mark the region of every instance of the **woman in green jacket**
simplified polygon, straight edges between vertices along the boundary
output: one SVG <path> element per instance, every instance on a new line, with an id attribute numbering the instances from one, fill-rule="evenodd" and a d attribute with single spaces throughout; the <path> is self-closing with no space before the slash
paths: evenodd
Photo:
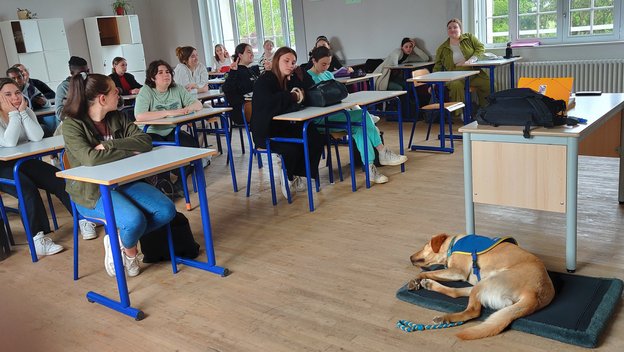
<path id="1" fill-rule="evenodd" d="M 474 35 L 467 33 L 462 33 L 462 25 L 460 19 L 454 18 L 447 23 L 447 33 L 449 38 L 439 46 L 436 53 L 434 71 L 474 70 L 472 67 L 462 66 L 466 62 L 475 63 L 478 57 L 484 53 L 484 46 Z M 490 94 L 489 77 L 485 71 L 482 70 L 478 75 L 470 77 L 470 86 L 476 89 L 478 96 L 479 106 L 484 106 L 488 104 L 486 99 Z M 464 102 L 464 80 L 455 80 L 446 84 L 451 101 L 460 102 Z"/>
<path id="2" fill-rule="evenodd" d="M 62 125 L 62 129 L 68 161 L 72 167 L 101 165 L 152 150 L 151 137 L 139 130 L 137 126 L 117 110 L 119 94 L 111 78 L 103 75 L 81 73 L 71 78 L 67 102 L 64 108 L 64 114 L 68 117 Z M 122 260 L 128 276 L 137 276 L 140 271 L 139 262 L 142 256 L 138 253 L 137 244 L 140 237 L 169 223 L 176 214 L 174 203 L 161 192 L 145 182 L 137 181 L 117 187 L 111 194 L 120 241 L 122 245 Z M 79 213 L 84 216 L 105 219 L 103 203 L 98 185 L 77 181 L 68 181 L 66 188 L 75 203 Z M 110 276 L 116 276 L 108 234 L 104 237 L 105 257 L 105 269 Z"/>

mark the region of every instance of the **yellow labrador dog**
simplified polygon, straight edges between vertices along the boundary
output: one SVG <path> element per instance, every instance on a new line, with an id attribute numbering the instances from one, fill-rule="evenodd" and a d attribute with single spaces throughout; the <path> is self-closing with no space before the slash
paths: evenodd
<path id="1" fill-rule="evenodd" d="M 438 292 L 454 298 L 465 296 L 469 297 L 467 308 L 460 313 L 450 313 L 433 319 L 435 323 L 444 323 L 466 321 L 480 316 L 482 305 L 497 310 L 482 323 L 463 330 L 456 335 L 461 339 L 468 340 L 496 335 L 506 328 L 513 320 L 526 316 L 546 306 L 552 301 L 555 292 L 552 282 L 542 261 L 534 255 L 522 249 L 518 245 L 501 240 L 494 246 L 489 249 L 466 249 L 467 242 L 475 237 L 487 238 L 479 236 L 468 235 L 449 236 L 445 234 L 437 234 L 423 248 L 410 257 L 412 264 L 421 268 L 437 264 L 445 265 L 445 269 L 430 271 L 423 271 L 407 284 L 409 290 L 425 289 Z M 474 286 L 464 288 L 453 288 L 442 285 L 441 281 L 466 281 Z M 479 253 L 476 262 L 476 268 L 473 268 L 473 253 Z"/>

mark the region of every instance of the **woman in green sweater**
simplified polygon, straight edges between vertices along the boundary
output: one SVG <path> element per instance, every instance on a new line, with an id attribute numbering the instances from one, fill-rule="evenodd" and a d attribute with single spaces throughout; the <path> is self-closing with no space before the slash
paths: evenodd
<path id="1" fill-rule="evenodd" d="M 447 27 L 448 39 L 440 45 L 436 53 L 434 71 L 474 70 L 474 68 L 462 65 L 467 62 L 473 63 L 477 61 L 478 57 L 484 53 L 484 46 L 475 36 L 469 33 L 462 33 L 462 25 L 460 19 L 454 18 L 447 23 Z M 484 106 L 488 104 L 486 99 L 490 94 L 489 77 L 485 71 L 482 70 L 478 75 L 470 77 L 470 86 L 476 89 L 478 96 L 479 106 Z M 446 83 L 451 101 L 460 102 L 464 102 L 464 80 L 456 80 Z"/>

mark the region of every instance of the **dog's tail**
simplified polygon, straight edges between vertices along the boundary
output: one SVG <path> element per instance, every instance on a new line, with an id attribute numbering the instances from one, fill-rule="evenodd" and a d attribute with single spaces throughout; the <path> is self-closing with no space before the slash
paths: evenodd
<path id="1" fill-rule="evenodd" d="M 467 328 L 455 335 L 462 340 L 472 340 L 496 335 L 503 331 L 507 326 L 516 319 L 530 314 L 537 310 L 539 305 L 537 298 L 533 296 L 534 297 L 523 297 L 516 303 L 499 310 L 490 315 L 483 323 Z"/>

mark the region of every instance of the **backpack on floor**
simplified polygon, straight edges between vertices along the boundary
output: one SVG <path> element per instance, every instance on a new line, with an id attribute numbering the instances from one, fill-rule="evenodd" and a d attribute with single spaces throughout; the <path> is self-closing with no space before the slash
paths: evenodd
<path id="1" fill-rule="evenodd" d="M 183 213 L 177 212 L 171 223 L 172 238 L 176 256 L 193 259 L 199 255 L 200 246 L 195 240 L 191 231 L 190 225 L 188 220 Z M 143 263 L 153 263 L 161 261 L 170 261 L 169 248 L 167 238 L 167 231 L 165 226 L 144 235 L 139 240 L 142 252 L 144 256 Z"/>
<path id="2" fill-rule="evenodd" d="M 566 116 L 566 102 L 562 100 L 556 100 L 538 93 L 529 88 L 514 88 L 493 93 L 487 98 L 489 105 L 479 109 L 476 116 L 478 123 L 487 125 L 500 126 L 504 125 L 513 126 L 524 126 L 523 134 L 525 138 L 530 138 L 530 127 L 535 126 L 552 127 L 566 124 L 571 125 L 579 124 L 577 120 Z"/>

